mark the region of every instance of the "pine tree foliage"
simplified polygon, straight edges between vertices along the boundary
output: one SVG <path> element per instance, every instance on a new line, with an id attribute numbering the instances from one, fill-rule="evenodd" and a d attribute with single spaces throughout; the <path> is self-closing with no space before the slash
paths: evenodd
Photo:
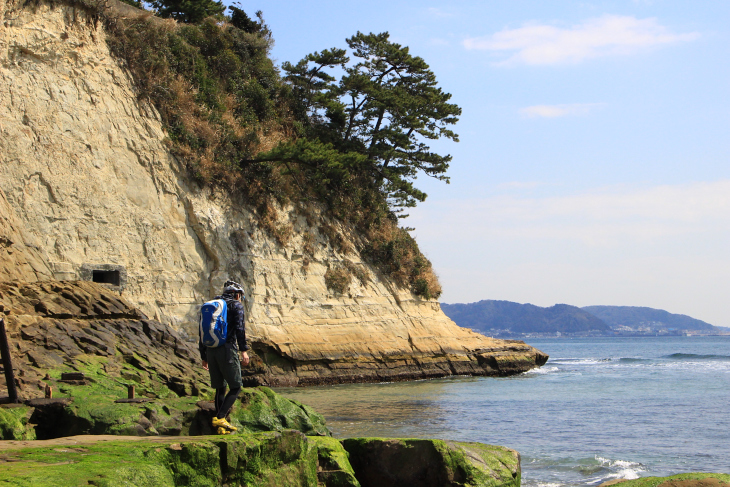
<path id="1" fill-rule="evenodd" d="M 452 156 L 438 154 L 430 149 L 427 141 L 443 138 L 458 141 L 458 137 L 449 127 L 457 122 L 462 110 L 450 101 L 451 96 L 439 87 L 434 74 L 422 58 L 411 55 L 408 48 L 389 41 L 389 33 L 367 34 L 359 33 L 346 40 L 356 62 L 351 63 L 346 50 L 337 48 L 312 53 L 296 64 L 284 63 L 282 67 L 297 99 L 296 113 L 304 122 L 306 135 L 312 143 L 319 143 L 338 152 L 345 170 L 354 170 L 353 163 L 366 172 L 394 210 L 414 206 L 428 196 L 414 186 L 414 181 L 420 173 L 448 182 L 447 171 Z M 339 80 L 329 72 L 341 73 Z M 296 157 L 296 153 L 289 150 L 289 157 Z"/>

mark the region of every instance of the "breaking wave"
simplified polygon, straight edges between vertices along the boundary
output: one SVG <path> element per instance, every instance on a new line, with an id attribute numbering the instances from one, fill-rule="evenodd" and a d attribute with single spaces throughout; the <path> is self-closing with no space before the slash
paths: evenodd
<path id="1" fill-rule="evenodd" d="M 560 369 L 559 368 L 555 366 L 544 366 L 538 368 L 532 369 L 523 373 L 523 375 L 542 375 L 556 372 Z"/>
<path id="2" fill-rule="evenodd" d="M 640 472 L 644 472 L 648 469 L 641 463 L 622 460 L 613 460 L 597 456 L 595 458 L 601 465 L 609 470 L 609 473 L 603 479 L 622 479 L 631 480 L 640 478 Z"/>

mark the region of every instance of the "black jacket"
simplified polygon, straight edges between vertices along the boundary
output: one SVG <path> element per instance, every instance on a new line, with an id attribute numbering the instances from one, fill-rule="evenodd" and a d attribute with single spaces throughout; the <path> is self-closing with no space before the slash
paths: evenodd
<path id="1" fill-rule="evenodd" d="M 244 308 L 241 302 L 236 300 L 232 294 L 224 294 L 221 296 L 217 296 L 213 299 L 222 299 L 226 301 L 227 307 L 227 337 L 225 346 L 232 349 L 246 351 L 250 349 L 246 341 L 245 326 L 245 313 Z M 202 344 L 202 341 L 199 341 L 199 349 L 202 361 L 206 361 L 207 357 L 206 353 L 207 347 Z"/>

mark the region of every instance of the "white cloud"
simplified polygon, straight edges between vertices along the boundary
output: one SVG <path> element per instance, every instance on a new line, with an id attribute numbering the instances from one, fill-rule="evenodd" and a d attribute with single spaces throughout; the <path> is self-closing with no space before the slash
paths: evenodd
<path id="1" fill-rule="evenodd" d="M 456 16 L 454 14 L 435 7 L 428 7 L 427 12 L 432 16 L 438 18 L 448 18 Z"/>
<path id="2" fill-rule="evenodd" d="M 636 190 L 617 188 L 599 189 L 584 193 L 564 196 L 540 197 L 523 197 L 512 195 L 500 195 L 477 200 L 460 200 L 441 204 L 429 211 L 428 221 L 413 221 L 420 233 L 428 232 L 428 227 L 438 229 L 438 233 L 427 237 L 454 239 L 461 241 L 489 239 L 568 240 L 592 246 L 607 246 L 624 245 L 629 242 L 647 242 L 668 237 L 695 235 L 716 232 L 722 228 L 730 228 L 730 179 L 716 182 L 654 187 Z M 417 220 L 427 215 L 414 214 Z"/>
<path id="3" fill-rule="evenodd" d="M 579 116 L 588 114 L 592 110 L 606 105 L 603 103 L 578 103 L 574 104 L 542 105 L 537 105 L 526 107 L 519 110 L 521 114 L 529 118 L 553 118 L 569 116 Z"/>
<path id="4" fill-rule="evenodd" d="M 529 190 L 537 188 L 546 184 L 541 182 L 535 181 L 514 181 L 510 182 L 500 183 L 496 188 L 503 190 Z"/>
<path id="5" fill-rule="evenodd" d="M 506 29 L 489 36 L 466 39 L 463 44 L 466 49 L 510 53 L 512 54 L 500 64 L 550 65 L 576 63 L 589 59 L 603 56 L 631 54 L 646 49 L 674 43 L 690 41 L 699 37 L 699 33 L 674 34 L 654 18 L 640 19 L 629 16 L 605 15 L 601 17 L 587 20 L 581 24 L 568 28 L 562 28 L 541 24 L 529 24 L 513 29 Z"/>

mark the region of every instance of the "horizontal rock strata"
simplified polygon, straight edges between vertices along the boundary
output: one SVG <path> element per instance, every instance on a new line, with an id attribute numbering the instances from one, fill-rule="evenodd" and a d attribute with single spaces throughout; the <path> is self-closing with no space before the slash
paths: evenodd
<path id="1" fill-rule="evenodd" d="M 126 379 L 141 386 L 149 387 L 151 393 L 163 386 L 181 396 L 194 395 L 208 382 L 207 376 L 199 365 L 199 354 L 196 347 L 184 339 L 167 325 L 148 319 L 113 292 L 96 283 L 40 281 L 36 283 L 0 282 L 0 306 L 3 310 L 19 394 L 26 398 L 42 397 L 46 386 L 45 376 L 51 371 L 78 372 L 94 363 L 100 364 L 105 375 L 113 378 Z M 5 384 L 0 384 L 0 395 L 5 388 Z"/>
<path id="2" fill-rule="evenodd" d="M 458 327 L 441 312 L 438 302 L 420 299 L 382 275 L 357 251 L 360 236 L 315 208 L 308 218 L 294 207 L 278 207 L 276 226 L 291 235 L 285 246 L 259 226 L 249 202 L 237 200 L 226 193 L 198 187 L 166 147 L 163 126 L 155 109 L 137 99 L 133 79 L 108 49 L 103 23 L 76 3 L 0 1 L 0 95 L 0 280 L 22 282 L 97 280 L 153 321 L 170 325 L 181 339 L 195 340 L 198 305 L 215 295 L 228 277 L 243 283 L 247 293 L 247 327 L 257 358 L 248 380 L 250 384 L 297 385 L 343 382 L 417 379 L 457 374 L 504 375 L 522 372 L 543 364 L 548 357 L 523 343 L 494 340 Z M 353 278 L 343 294 L 328 289 L 324 277 L 328 269 L 340 266 L 356 267 L 363 280 Z M 328 236 L 333 228 L 345 243 L 333 247 Z"/>

